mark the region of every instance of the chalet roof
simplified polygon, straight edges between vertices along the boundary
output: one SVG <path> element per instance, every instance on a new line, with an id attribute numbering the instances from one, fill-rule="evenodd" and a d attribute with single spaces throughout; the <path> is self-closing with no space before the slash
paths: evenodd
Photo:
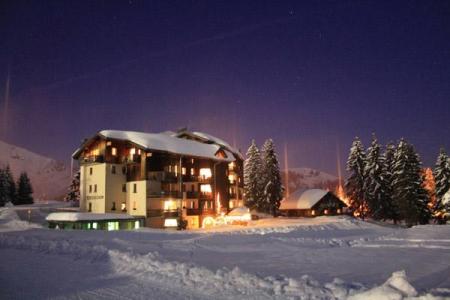
<path id="1" fill-rule="evenodd" d="M 243 155 L 241 154 L 239 150 L 233 147 L 228 143 L 221 139 L 209 134 L 197 131 L 188 131 L 187 129 L 183 129 L 179 131 L 171 135 L 173 135 L 179 137 L 185 135 L 191 136 L 208 143 L 212 143 L 221 146 L 227 150 L 234 154 L 241 159 L 244 159 Z"/>
<path id="2" fill-rule="evenodd" d="M 282 201 L 280 207 L 281 210 L 286 209 L 310 209 L 322 199 L 322 198 L 329 192 L 321 189 L 300 189 L 291 194 L 288 198 Z"/>
<path id="3" fill-rule="evenodd" d="M 208 144 L 196 141 L 179 138 L 166 132 L 162 133 L 148 133 L 131 131 L 109 130 L 103 130 L 83 144 L 72 156 L 76 158 L 89 141 L 91 141 L 98 136 L 105 138 L 113 139 L 131 142 L 146 149 L 150 150 L 161 151 L 189 156 L 206 158 L 223 161 L 234 161 L 235 159 L 230 151 L 219 145 L 215 144 Z M 226 158 L 217 157 L 216 154 L 220 149 L 226 154 Z"/>

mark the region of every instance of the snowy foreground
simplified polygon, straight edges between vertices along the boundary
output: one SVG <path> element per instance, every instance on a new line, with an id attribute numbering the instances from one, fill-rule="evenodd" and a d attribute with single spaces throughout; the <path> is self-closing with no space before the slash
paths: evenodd
<path id="1" fill-rule="evenodd" d="M 23 212 L 13 208 L 2 208 L 0 212 L 0 299 L 7 299 L 270 299 L 450 299 L 450 226 L 420 226 L 409 229 L 381 226 L 344 217 L 324 217 L 312 219 L 268 219 L 256 221 L 249 227 L 230 226 L 218 229 L 180 232 L 145 229 L 131 232 L 77 231 L 61 231 L 45 229 L 38 224 L 22 221 Z M 34 221 L 42 220 L 46 213 L 42 207 L 33 209 Z"/>

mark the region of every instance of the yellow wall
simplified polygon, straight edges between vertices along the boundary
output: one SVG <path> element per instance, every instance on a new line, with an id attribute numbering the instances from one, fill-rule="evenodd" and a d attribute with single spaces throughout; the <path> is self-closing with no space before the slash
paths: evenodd
<path id="1" fill-rule="evenodd" d="M 92 163 L 94 164 L 82 165 L 80 168 L 80 210 L 86 213 L 89 209 L 89 203 L 93 204 L 91 212 L 98 213 L 105 213 L 105 190 L 106 168 L 106 163 Z M 92 186 L 92 192 L 89 192 L 89 186 Z M 95 193 L 95 185 L 97 185 L 97 190 Z M 92 174 L 90 174 L 90 170 L 92 167 Z"/>
<path id="2" fill-rule="evenodd" d="M 123 192 L 122 188 L 123 184 L 126 184 L 126 175 L 122 173 L 122 165 L 118 164 L 106 164 L 106 199 L 105 197 L 106 206 L 105 208 L 107 213 L 121 213 L 121 207 L 122 203 L 126 203 L 126 192 Z M 114 175 L 112 172 L 112 167 L 115 166 L 116 172 Z M 112 210 L 113 202 L 115 203 L 115 211 Z"/>
<path id="3" fill-rule="evenodd" d="M 142 180 L 140 181 L 133 181 L 127 182 L 127 190 L 126 197 L 127 213 L 131 215 L 142 216 L 146 216 L 147 206 L 147 181 Z M 136 194 L 134 191 L 134 185 L 136 185 Z"/>

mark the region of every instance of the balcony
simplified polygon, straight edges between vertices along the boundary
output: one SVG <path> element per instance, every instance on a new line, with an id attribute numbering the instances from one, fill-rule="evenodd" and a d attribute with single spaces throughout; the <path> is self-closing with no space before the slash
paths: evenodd
<path id="1" fill-rule="evenodd" d="M 159 171 L 157 171 L 147 172 L 148 180 L 153 181 L 155 181 L 167 183 L 174 183 L 178 182 L 178 178 L 177 174 L 171 172 Z"/>
<path id="2" fill-rule="evenodd" d="M 163 190 L 159 192 L 149 191 L 148 193 L 148 197 L 151 198 L 174 198 L 181 199 L 182 197 L 182 193 L 178 191 L 165 191 Z"/>
<path id="3" fill-rule="evenodd" d="M 212 177 L 198 176 L 198 182 L 203 183 L 210 183 L 212 179 Z"/>
<path id="4" fill-rule="evenodd" d="M 200 193 L 199 195 L 199 199 L 206 200 L 212 200 L 213 198 L 213 197 L 212 193 Z"/>
<path id="5" fill-rule="evenodd" d="M 215 214 L 215 210 L 213 209 L 188 209 L 187 208 L 186 213 L 188 216 L 201 215 L 213 215 Z"/>
<path id="6" fill-rule="evenodd" d="M 104 156 L 102 155 L 93 155 L 89 156 L 85 156 L 82 160 L 81 163 L 103 163 L 104 161 Z"/>
<path id="7" fill-rule="evenodd" d="M 186 198 L 189 199 L 198 199 L 199 197 L 199 193 L 194 191 L 195 192 L 191 191 L 187 191 L 186 194 Z"/>
<path id="8" fill-rule="evenodd" d="M 179 213 L 178 214 L 178 210 L 171 210 L 153 209 L 148 209 L 147 212 L 147 217 L 156 217 L 173 218 L 177 218 Z"/>

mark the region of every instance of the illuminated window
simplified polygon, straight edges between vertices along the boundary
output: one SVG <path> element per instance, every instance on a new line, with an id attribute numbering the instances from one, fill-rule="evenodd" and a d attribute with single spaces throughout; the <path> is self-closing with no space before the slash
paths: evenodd
<path id="1" fill-rule="evenodd" d="M 175 165 L 174 168 L 174 173 L 177 174 L 178 174 L 178 165 Z"/>
<path id="2" fill-rule="evenodd" d="M 201 168 L 200 171 L 200 177 L 204 178 L 202 179 L 207 179 L 212 177 L 211 169 L 209 168 Z"/>
<path id="3" fill-rule="evenodd" d="M 94 156 L 98 156 L 99 154 L 99 149 L 97 148 L 98 149 L 94 149 L 91 151 L 91 155 Z"/>
<path id="4" fill-rule="evenodd" d="M 337 209 L 337 214 L 341 214 L 341 209 Z"/>
<path id="5" fill-rule="evenodd" d="M 182 175 L 186 175 L 186 168 L 184 167 L 182 167 Z"/>
<path id="6" fill-rule="evenodd" d="M 135 229 L 139 229 L 140 228 L 140 224 L 139 221 L 135 221 L 134 228 Z"/>
<path id="7" fill-rule="evenodd" d="M 126 208 L 126 203 L 124 202 L 122 202 L 121 207 L 122 212 L 126 212 L 127 211 Z"/>
<path id="8" fill-rule="evenodd" d="M 130 151 L 130 155 L 132 156 L 136 154 L 136 149 L 135 148 L 131 148 Z"/>
<path id="9" fill-rule="evenodd" d="M 229 176 L 228 174 L 228 178 L 230 182 L 230 183 L 234 183 L 235 179 L 236 178 L 234 174 L 230 174 Z"/>
<path id="10" fill-rule="evenodd" d="M 137 155 L 141 155 L 141 149 L 138 149 L 137 153 L 139 154 Z"/>
<path id="11" fill-rule="evenodd" d="M 113 145 L 112 144 L 112 142 L 111 141 L 107 141 L 106 145 L 109 146 Z"/>
<path id="12" fill-rule="evenodd" d="M 171 210 L 175 210 L 177 209 L 177 205 L 176 201 L 172 200 L 168 200 L 164 201 L 164 210 L 168 211 Z"/>
<path id="13" fill-rule="evenodd" d="M 190 173 L 193 177 L 195 173 L 195 172 L 194 168 L 192 168 L 190 169 Z"/>
<path id="14" fill-rule="evenodd" d="M 324 212 L 325 215 L 329 214 L 328 213 L 328 209 L 325 209 Z"/>
<path id="15" fill-rule="evenodd" d="M 202 184 L 201 186 L 200 184 L 200 189 L 201 193 L 206 194 L 211 194 L 212 192 L 211 185 L 207 184 Z"/>
<path id="16" fill-rule="evenodd" d="M 98 227 L 97 221 L 96 223 L 95 221 L 92 225 L 93 230 L 94 229 L 97 229 Z"/>
<path id="17" fill-rule="evenodd" d="M 233 162 L 229 163 L 228 166 L 229 170 L 233 170 L 235 166 L 235 163 Z"/>
<path id="18" fill-rule="evenodd" d="M 172 171 L 172 167 L 170 164 L 168 167 L 168 172 L 171 173 Z"/>
<path id="19" fill-rule="evenodd" d="M 151 152 L 147 152 L 149 153 L 146 153 L 147 158 L 148 157 L 152 157 L 152 153 Z"/>
<path id="20" fill-rule="evenodd" d="M 312 210 L 311 213 L 312 216 L 315 216 L 315 210 Z"/>
<path id="21" fill-rule="evenodd" d="M 112 146 L 111 151 L 112 156 L 116 156 L 117 154 L 117 148 L 113 147 Z"/>
<path id="22" fill-rule="evenodd" d="M 165 219 L 164 222 L 164 226 L 167 227 L 176 227 L 178 226 L 178 222 L 177 219 Z"/>
<path id="23" fill-rule="evenodd" d="M 191 164 L 194 164 L 194 159 L 192 157 L 191 161 Z"/>

